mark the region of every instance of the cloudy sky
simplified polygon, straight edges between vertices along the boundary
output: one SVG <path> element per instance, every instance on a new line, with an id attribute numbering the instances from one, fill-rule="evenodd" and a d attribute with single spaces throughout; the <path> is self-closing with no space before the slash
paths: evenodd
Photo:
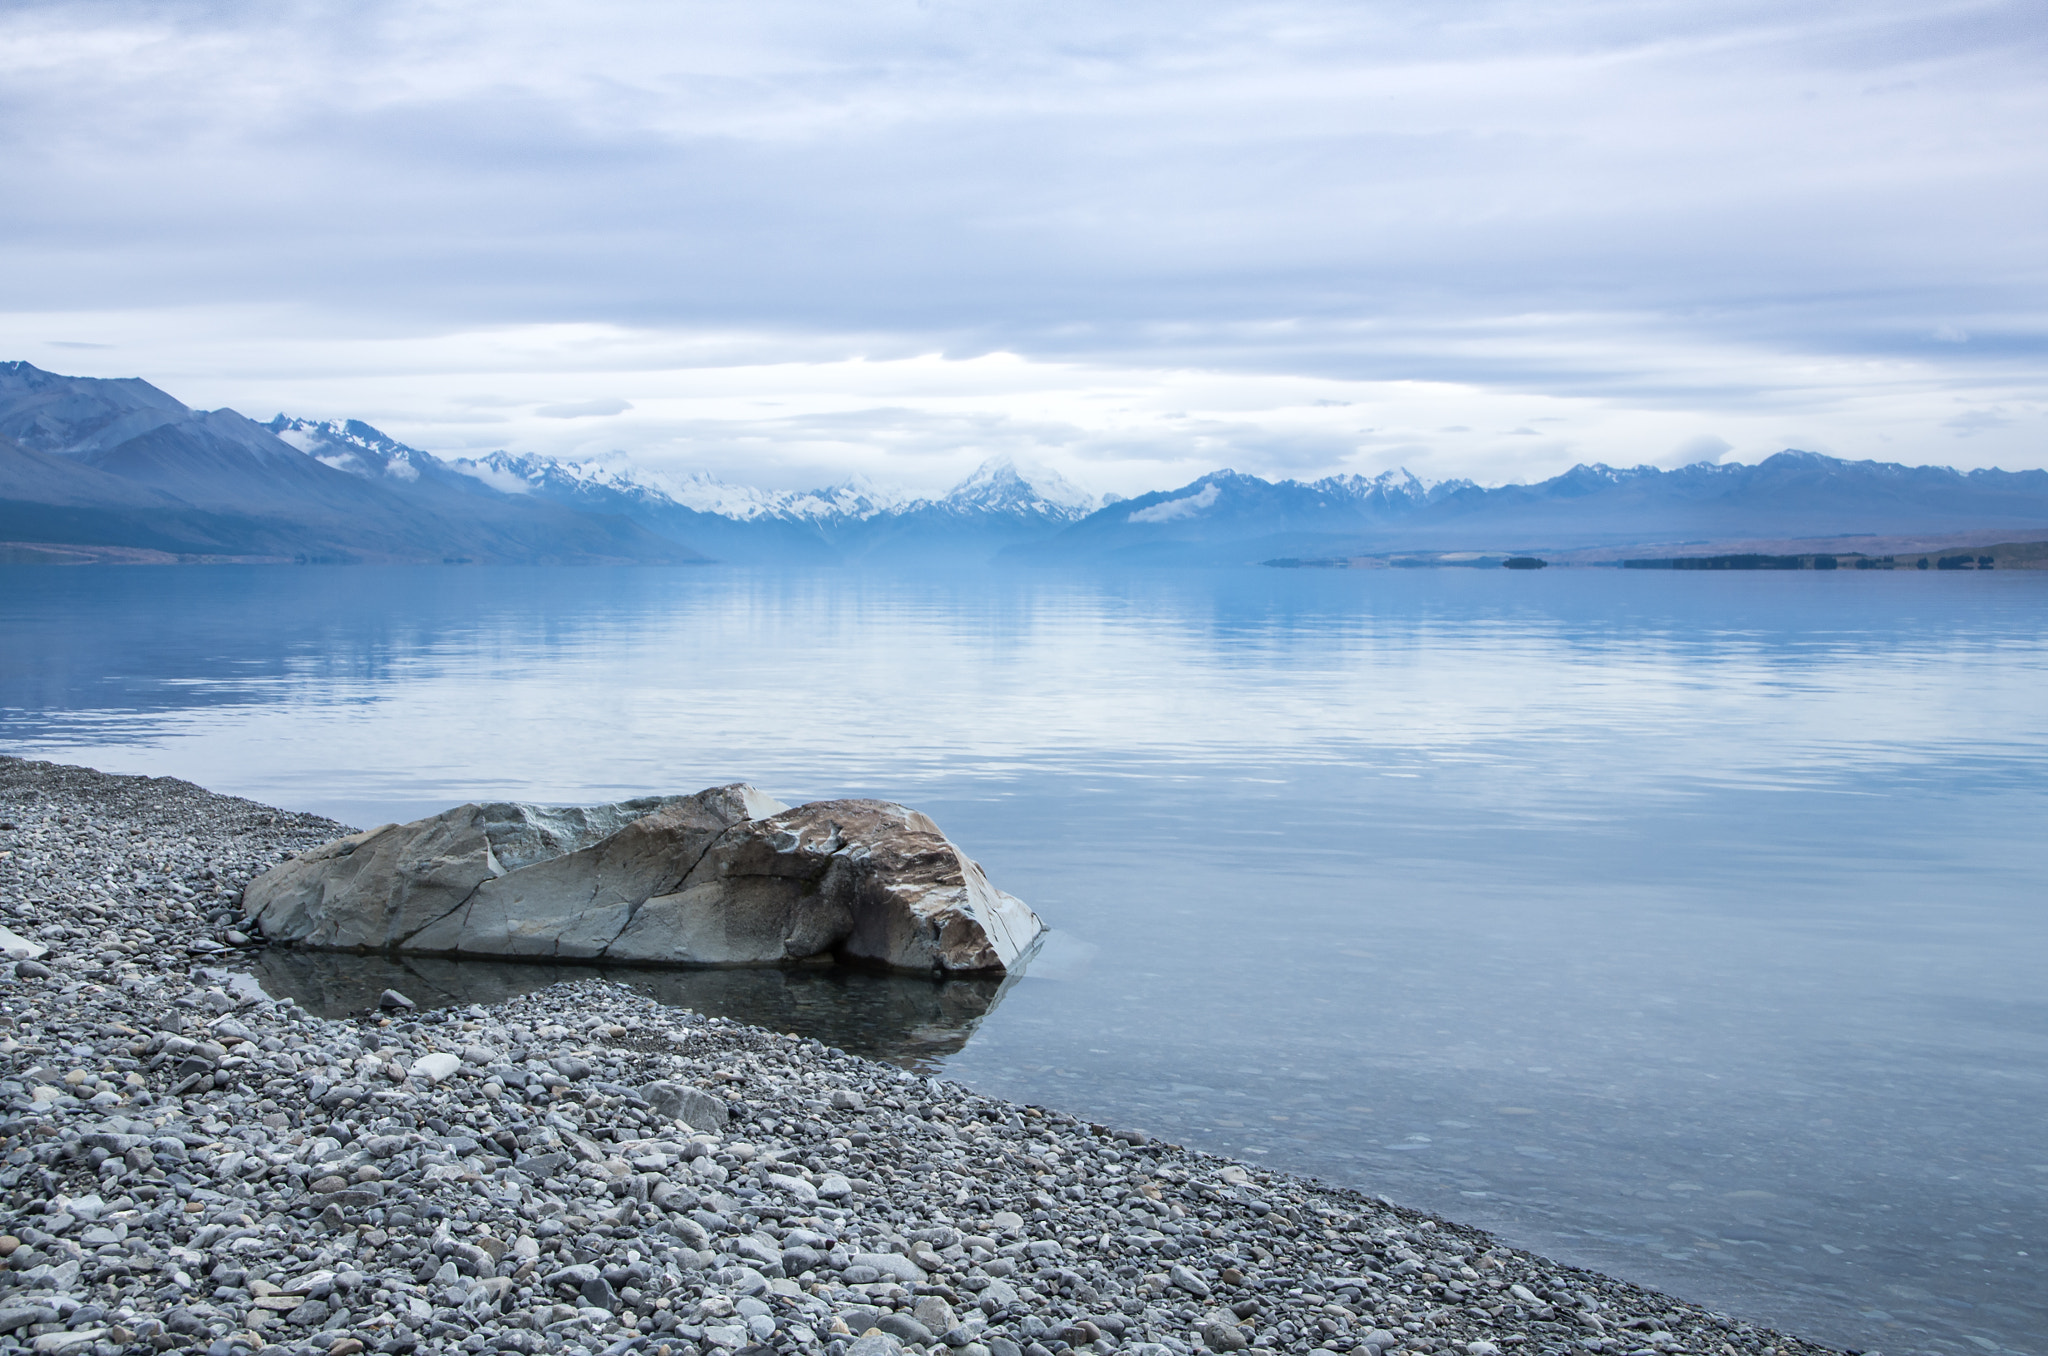
<path id="1" fill-rule="evenodd" d="M 906 0 L 618 3 L 13 0 L 0 11 L 0 354 L 72 374 L 145 376 L 193 405 L 364 419 L 429 450 L 606 454 L 781 487 L 865 474 L 918 489 L 948 484 L 997 451 L 1050 464 L 1096 491 L 1175 485 L 1216 466 L 1297 477 L 1405 466 L 1429 478 L 1534 479 L 1576 463 L 1756 459 L 1786 445 L 1918 464 L 2048 466 L 2048 28 L 2040 3 L 1558 0 L 1554 3 Z"/>

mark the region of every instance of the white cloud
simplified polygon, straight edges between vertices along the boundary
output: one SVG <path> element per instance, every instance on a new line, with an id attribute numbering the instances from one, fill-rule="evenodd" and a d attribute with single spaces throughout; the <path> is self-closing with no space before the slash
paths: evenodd
<path id="1" fill-rule="evenodd" d="M 1219 487 L 1212 482 L 1197 493 L 1165 500 L 1144 509 L 1131 511 L 1127 521 L 1134 523 L 1162 523 L 1195 516 L 1214 505 L 1220 495 Z"/>
<path id="2" fill-rule="evenodd" d="M 113 377 L 134 371 L 136 352 L 156 354 L 150 378 L 194 406 L 363 419 L 412 444 L 453 456 L 505 448 L 571 457 L 623 453 L 652 468 L 788 489 L 831 483 L 856 472 L 919 492 L 944 491 L 990 455 L 1046 464 L 1092 492 L 1168 489 L 1222 466 L 1271 477 L 1410 469 L 1433 479 L 1536 480 L 1581 462 L 1678 464 L 1723 443 L 1722 460 L 1755 461 L 1787 446 L 1896 460 L 2015 466 L 2041 463 L 2041 404 L 2033 376 L 1987 360 L 1964 375 L 1921 361 L 1811 360 L 1788 370 L 1773 353 L 1632 335 L 1606 350 L 1614 376 L 1590 393 L 1536 393 L 1521 383 L 1343 378 L 1281 371 L 1149 366 L 1141 353 L 1123 361 L 1031 358 L 1019 354 L 835 356 L 860 342 L 851 337 L 692 333 L 586 325 L 504 327 L 458 333 L 338 337 L 275 312 L 96 313 L 92 328 L 120 341 L 104 354 L 38 350 L 45 317 L 0 317 L 0 348 L 59 369 Z M 632 407 L 606 419 L 551 419 L 515 394 L 540 388 L 568 403 L 623 399 Z M 1409 342 L 1484 357 L 1489 345 L 1456 328 L 1449 334 L 1418 329 Z M 1959 409 L 1997 410 L 2008 422 L 1956 437 Z"/>
<path id="3" fill-rule="evenodd" d="M 1668 468 L 1690 465 L 1702 462 L 1718 462 L 1734 450 L 1733 444 L 1715 434 L 1701 434 L 1686 440 L 1673 449 L 1669 457 L 1663 459 L 1660 463 Z"/>
<path id="4" fill-rule="evenodd" d="M 976 447 L 1051 446 L 1063 468 L 1125 483 L 1224 464 L 1300 475 L 1426 458 L 1435 474 L 1535 476 L 1570 458 L 1651 461 L 1712 427 L 1740 459 L 1773 451 L 1770 429 L 1797 428 L 1847 451 L 1944 460 L 1959 447 L 2018 466 L 2048 459 L 2035 415 L 1955 439 L 1955 408 L 2039 409 L 2044 393 L 2043 30 L 2020 0 L 1827 0 L 1791 10 L 1759 0 L 1355 5 L 1326 0 L 1142 0 L 1118 6 L 948 0 L 856 6 L 595 0 L 585 5 L 216 0 L 27 0 L 0 11 L 0 150 L 8 165 L 6 352 L 67 370 L 148 376 L 186 399 L 380 419 L 431 445 L 609 449 L 793 476 L 845 467 L 897 479 L 947 475 Z"/>
<path id="5" fill-rule="evenodd" d="M 1990 409 L 1973 409 L 1944 421 L 1943 426 L 1961 437 L 1971 437 L 1984 433 L 2008 427 L 2013 421 L 2001 411 Z"/>
<path id="6" fill-rule="evenodd" d="M 535 411 L 540 417 L 552 419 L 573 419 L 593 417 L 607 417 L 623 413 L 633 408 L 630 402 L 614 397 L 607 397 L 590 400 L 539 406 Z"/>

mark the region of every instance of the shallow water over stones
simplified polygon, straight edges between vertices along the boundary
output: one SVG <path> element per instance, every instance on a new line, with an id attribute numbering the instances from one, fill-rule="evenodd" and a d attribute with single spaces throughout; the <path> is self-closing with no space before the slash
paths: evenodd
<path id="1" fill-rule="evenodd" d="M 164 773 L 360 825 L 413 818 L 470 798 L 585 803 L 746 778 L 786 800 L 877 794 L 925 809 L 1073 947 L 1063 970 L 1039 957 L 943 1066 L 973 1086 L 1343 1181 L 1497 1229 L 1516 1241 L 1847 1344 L 1887 1352 L 2036 1351 L 2048 1326 L 2048 1175 L 2037 1146 L 2048 1115 L 2048 910 L 2048 577 L 1681 578 L 1589 570 L 901 576 L 710 571 L 19 571 L 1 576 L 0 743 L 121 771 Z"/>
<path id="2" fill-rule="evenodd" d="M 395 989 L 423 1008 L 492 1004 L 563 982 L 596 977 L 614 981 L 665 1004 L 811 1038 L 853 1053 L 924 1072 L 937 1072 L 944 1057 L 962 1050 L 978 1025 L 1000 1000 L 1008 980 L 988 978 L 926 979 L 837 966 L 776 969 L 691 969 L 549 965 L 411 957 L 361 956 L 270 947 L 239 961 L 273 999 L 287 997 L 321 1016 L 338 1017 L 371 1011 L 386 988 Z"/>

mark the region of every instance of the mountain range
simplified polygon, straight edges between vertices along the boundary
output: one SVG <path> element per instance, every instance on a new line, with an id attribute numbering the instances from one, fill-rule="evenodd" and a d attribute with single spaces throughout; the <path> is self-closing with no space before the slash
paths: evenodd
<path id="1" fill-rule="evenodd" d="M 1789 449 L 1754 465 L 1701 463 L 1670 470 L 1581 465 L 1541 483 L 1486 488 L 1464 480 L 1429 485 L 1411 478 L 1334 478 L 1303 484 L 1218 471 L 1177 489 L 1138 496 L 1076 522 L 1041 542 L 1004 552 L 1013 560 L 1205 564 L 1283 557 L 1343 557 L 1408 552 L 1586 553 L 1608 548 L 1654 545 L 1680 555 L 1732 542 L 1878 537 L 1940 537 L 1992 534 L 2015 538 L 2048 532 L 2048 471 L 1957 470 L 1849 460 Z"/>
<path id="2" fill-rule="evenodd" d="M 1217 471 L 1174 489 L 1100 501 L 1051 472 L 992 459 L 941 498 L 916 498 L 857 480 L 806 492 L 771 491 L 649 471 L 618 459 L 567 461 L 500 451 L 476 458 L 442 458 L 400 443 L 361 421 L 316 421 L 280 415 L 261 425 L 231 410 L 195 411 L 143 380 L 66 377 L 14 361 L 0 364 L 0 550 L 9 558 L 527 563 L 1104 563 L 1206 565 L 1411 551 L 1582 552 L 1596 548 L 1913 534 L 2048 534 L 2048 472 L 1909 467 L 1787 450 L 1755 465 L 1703 463 L 1669 470 L 1581 465 L 1539 484 L 1484 487 L 1467 480 L 1428 483 L 1403 471 L 1300 482 Z"/>

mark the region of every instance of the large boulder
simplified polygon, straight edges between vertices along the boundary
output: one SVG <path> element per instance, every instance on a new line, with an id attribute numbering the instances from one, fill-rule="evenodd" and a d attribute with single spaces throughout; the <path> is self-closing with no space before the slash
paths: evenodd
<path id="1" fill-rule="evenodd" d="M 1003 973 L 1017 963 L 1043 929 L 1024 902 L 1001 891 L 923 813 L 872 799 L 826 801 L 790 808 L 747 785 L 731 785 L 697 793 L 567 810 L 517 804 L 463 805 L 434 817 L 339 839 L 280 864 L 249 885 L 244 907 L 269 939 L 325 949 L 527 960 L 706 965 L 780 964 L 834 958 L 921 973 Z"/>

